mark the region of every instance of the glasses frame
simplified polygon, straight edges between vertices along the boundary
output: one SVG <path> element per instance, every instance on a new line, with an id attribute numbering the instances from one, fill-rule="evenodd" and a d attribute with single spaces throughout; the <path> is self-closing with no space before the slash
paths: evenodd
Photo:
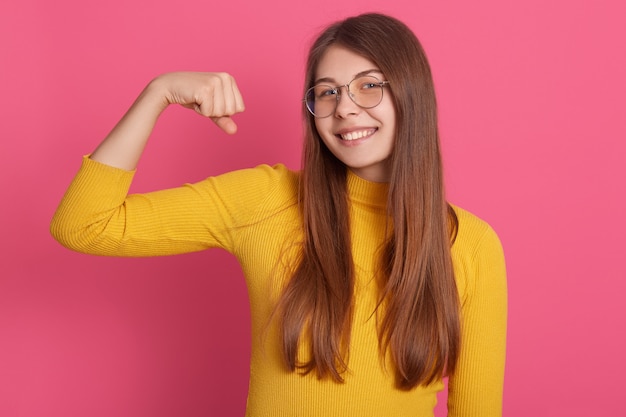
<path id="1" fill-rule="evenodd" d="M 366 109 L 370 109 L 376 107 L 381 103 L 384 96 L 384 87 L 390 84 L 390 82 L 386 80 L 382 81 L 375 76 L 371 75 L 359 75 L 348 83 L 343 85 L 335 86 L 323 83 L 317 84 L 306 90 L 304 99 L 303 100 L 308 111 L 312 115 L 316 118 L 325 118 L 330 116 L 336 112 L 337 106 L 342 97 L 341 90 L 344 86 L 348 93 L 347 95 L 351 100 L 355 104 L 361 108 Z M 381 88 L 380 100 L 375 104 L 371 106 L 364 106 L 356 102 L 354 98 L 354 94 L 350 90 L 350 86 L 354 81 L 365 77 L 369 77 L 377 80 L 376 85 Z M 309 105 L 308 97 L 311 91 L 320 86 L 328 86 L 336 95 L 335 104 L 333 110 L 327 115 L 323 116 L 319 116 L 315 114 Z"/>

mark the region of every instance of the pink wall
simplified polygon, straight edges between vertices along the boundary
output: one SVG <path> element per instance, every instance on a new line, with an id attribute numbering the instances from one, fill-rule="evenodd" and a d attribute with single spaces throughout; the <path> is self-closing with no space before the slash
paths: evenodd
<path id="1" fill-rule="evenodd" d="M 430 56 L 438 88 L 450 200 L 486 218 L 500 234 L 507 254 L 510 295 L 510 324 L 504 407 L 506 416 L 624 416 L 622 395 L 626 361 L 625 306 L 626 268 L 623 260 L 626 204 L 624 159 L 626 155 L 626 9 L 620 0 L 432 1 L 323 0 L 298 3 L 289 0 L 249 1 L 147 1 L 23 0 L 0 3 L 0 164 L 2 243 L 0 270 L 0 413 L 1 417 L 243 415 L 247 387 L 248 321 L 245 288 L 234 258 L 218 251 L 160 259 L 106 259 L 72 253 L 57 245 L 48 234 L 49 219 L 84 154 L 94 148 L 150 78 L 162 72 L 183 69 L 228 71 L 237 76 L 248 110 L 237 118 L 241 133 L 228 138 L 207 121 L 181 109 L 171 108 L 159 123 L 133 187 L 137 192 L 172 186 L 232 169 L 281 161 L 294 168 L 299 166 L 301 77 L 306 44 L 321 25 L 346 15 L 376 9 L 402 18 L 417 32 Z"/>

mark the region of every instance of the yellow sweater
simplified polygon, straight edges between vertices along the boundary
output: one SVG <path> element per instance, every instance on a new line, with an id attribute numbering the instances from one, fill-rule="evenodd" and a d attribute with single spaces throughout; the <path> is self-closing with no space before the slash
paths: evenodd
<path id="1" fill-rule="evenodd" d="M 137 195 L 126 195 L 134 173 L 113 168 L 85 158 L 82 166 L 63 199 L 52 221 L 51 230 L 56 239 L 68 248 L 85 253 L 118 256 L 144 256 L 167 255 L 219 247 L 233 253 L 241 264 L 246 280 L 251 304 L 252 348 L 247 417 L 310 416 L 432 417 L 438 391 L 443 389 L 442 381 L 406 392 L 394 388 L 394 375 L 389 363 L 381 364 L 375 320 L 370 318 L 376 302 L 376 285 L 372 280 L 377 251 L 383 241 L 387 185 L 368 182 L 350 173 L 348 178 L 355 277 L 355 309 L 347 374 L 343 384 L 319 379 L 313 374 L 304 376 L 287 371 L 283 365 L 275 320 L 268 323 L 276 298 L 295 261 L 301 226 L 296 202 L 298 174 L 278 165 L 236 171 L 178 188 Z M 462 350 L 456 374 L 449 381 L 448 416 L 489 417 L 501 415 L 506 333 L 506 281 L 503 254 L 498 237 L 486 223 L 462 209 L 455 208 L 459 219 L 458 235 L 451 251 L 462 307 Z"/>

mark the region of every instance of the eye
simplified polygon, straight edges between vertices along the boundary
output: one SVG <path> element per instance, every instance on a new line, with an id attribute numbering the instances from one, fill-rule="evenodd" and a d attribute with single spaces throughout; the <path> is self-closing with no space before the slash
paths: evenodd
<path id="1" fill-rule="evenodd" d="M 318 99 L 324 99 L 333 98 L 337 95 L 337 90 L 333 87 L 325 85 L 315 86 L 315 97 Z"/>
<path id="2" fill-rule="evenodd" d="M 355 83 L 356 87 L 356 90 L 362 93 L 368 93 L 380 87 L 381 85 L 380 81 L 376 78 L 372 76 L 364 76 L 357 79 Z"/>

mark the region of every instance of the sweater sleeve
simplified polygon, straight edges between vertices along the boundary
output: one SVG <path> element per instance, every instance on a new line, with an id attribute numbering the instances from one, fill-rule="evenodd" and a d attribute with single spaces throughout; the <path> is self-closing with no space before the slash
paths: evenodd
<path id="1" fill-rule="evenodd" d="M 256 208 L 260 206 L 286 170 L 282 164 L 272 168 L 266 165 L 209 178 L 194 184 L 186 184 L 181 187 L 142 194 L 127 195 L 134 173 L 115 168 L 84 158 L 82 166 L 64 196 L 51 222 L 51 233 L 58 242 L 70 249 L 89 254 L 116 256 L 153 256 L 177 254 L 217 247 L 232 251 L 236 243 L 236 235 L 241 225 L 245 225 Z"/>
<path id="2" fill-rule="evenodd" d="M 479 220 L 480 227 L 470 227 L 472 238 L 460 243 L 467 246 L 468 260 L 464 262 L 465 290 L 461 300 L 462 339 L 461 346 L 461 353 L 455 374 L 449 380 L 448 417 L 500 417 L 502 413 L 502 404 L 507 322 L 507 289 L 505 263 L 501 243 L 495 232 L 485 223 Z"/>

